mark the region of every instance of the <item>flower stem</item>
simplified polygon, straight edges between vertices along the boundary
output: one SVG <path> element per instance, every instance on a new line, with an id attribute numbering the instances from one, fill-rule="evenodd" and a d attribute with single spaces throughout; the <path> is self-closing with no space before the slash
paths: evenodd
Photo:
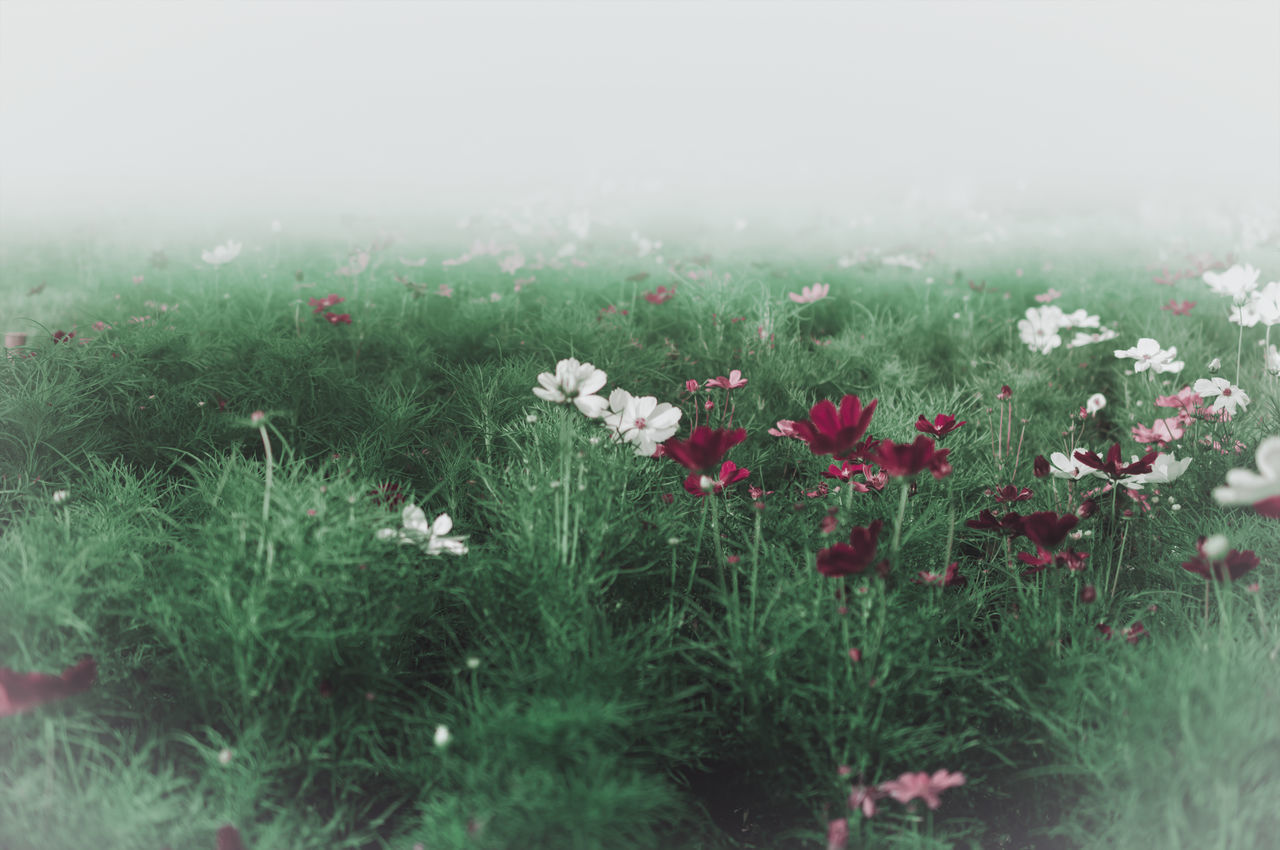
<path id="1" fill-rule="evenodd" d="M 720 588 L 723 594 L 727 592 L 726 577 L 726 566 L 719 529 L 719 501 L 714 491 L 705 498 L 712 500 L 712 527 Z"/>
<path id="2" fill-rule="evenodd" d="M 1244 326 L 1243 324 L 1242 311 L 1238 309 L 1238 317 L 1240 321 L 1238 340 L 1237 354 L 1236 385 L 1238 386 L 1240 382 L 1240 378 L 1241 358 Z"/>
<path id="3" fill-rule="evenodd" d="M 267 541 L 270 501 L 273 484 L 273 454 L 265 423 L 258 428 L 264 447 L 266 458 L 264 496 L 262 510 L 262 532 L 259 540 L 258 557 L 261 558 Z"/>
<path id="4" fill-rule="evenodd" d="M 891 546 L 891 563 L 894 568 L 898 568 L 898 557 L 902 528 L 904 521 L 910 482 L 904 477 L 900 482 L 900 488 L 901 494 L 894 529 L 894 534 Z"/>

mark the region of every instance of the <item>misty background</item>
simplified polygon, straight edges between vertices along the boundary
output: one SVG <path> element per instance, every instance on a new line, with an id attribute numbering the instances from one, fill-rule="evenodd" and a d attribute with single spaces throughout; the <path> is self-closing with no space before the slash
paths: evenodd
<path id="1" fill-rule="evenodd" d="M 133 217 L 173 222 L 224 213 L 288 221 L 327 215 L 460 214 L 517 197 L 546 196 L 585 206 L 611 197 L 669 211 L 692 209 L 745 217 L 785 209 L 846 211 L 884 205 L 943 209 L 996 204 L 1051 212 L 1056 208 L 1275 205 L 1280 197 L 1280 3 L 911 2 L 907 3 L 229 2 L 69 2 L 2 0 L 0 9 L 0 228 L 37 220 Z"/>

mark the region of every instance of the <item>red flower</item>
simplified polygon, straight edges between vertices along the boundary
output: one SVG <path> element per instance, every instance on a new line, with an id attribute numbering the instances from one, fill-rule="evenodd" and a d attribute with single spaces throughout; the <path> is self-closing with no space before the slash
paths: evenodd
<path id="1" fill-rule="evenodd" d="M 922 414 L 915 424 L 916 430 L 940 439 L 967 423 L 966 421 L 956 422 L 954 416 L 940 414 L 935 417 L 934 423 L 930 423 Z"/>
<path id="2" fill-rule="evenodd" d="M 746 437 L 745 429 L 712 429 L 706 426 L 700 426 L 694 430 L 689 438 L 683 441 L 673 438 L 669 439 L 662 444 L 666 455 L 689 470 L 696 472 L 705 472 L 714 468 L 722 459 L 729 448 L 742 442 Z"/>
<path id="3" fill-rule="evenodd" d="M 1020 490 L 1016 489 L 1013 485 L 1006 485 L 994 491 L 987 490 L 987 494 L 993 497 L 997 503 L 1016 502 L 1026 501 L 1032 498 L 1033 494 L 1031 490 L 1024 488 Z"/>
<path id="4" fill-rule="evenodd" d="M 655 292 L 645 293 L 643 297 L 650 303 L 655 304 L 661 304 L 673 297 L 675 293 L 675 286 L 669 288 L 660 285 Z"/>
<path id="5" fill-rule="evenodd" d="M 1002 401 L 1009 400 L 1012 395 L 1012 389 L 1007 385 L 1003 385 L 1001 390 L 997 395 L 997 399 Z"/>
<path id="6" fill-rule="evenodd" d="M 915 583 L 930 585 L 937 584 L 945 587 L 962 586 L 967 583 L 966 577 L 958 575 L 958 562 L 951 562 L 942 575 L 926 571 L 918 572 L 918 578 L 911 580 Z"/>
<path id="7" fill-rule="evenodd" d="M 345 301 L 345 298 L 335 294 L 331 294 L 322 299 L 309 298 L 308 305 L 314 308 L 313 313 L 319 313 L 334 305 Z"/>
<path id="8" fill-rule="evenodd" d="M 982 510 L 977 518 L 965 522 L 967 527 L 980 530 L 997 530 L 1013 538 L 1023 534 L 1023 517 L 1016 512 L 1007 512 L 1003 518 L 997 518 L 991 510 Z"/>
<path id="9" fill-rule="evenodd" d="M 950 473 L 952 468 L 946 457 L 950 449 L 937 450 L 933 440 L 921 434 L 912 444 L 898 444 L 885 440 L 877 449 L 870 459 L 889 475 L 896 477 L 912 476 L 925 469 L 929 469 L 937 480 Z"/>
<path id="10" fill-rule="evenodd" d="M 1101 472 L 1114 480 L 1127 476 L 1144 474 L 1152 472 L 1152 463 L 1158 455 L 1156 451 L 1149 452 L 1137 461 L 1124 466 L 1120 465 L 1121 446 L 1118 442 L 1112 445 L 1104 461 L 1095 451 L 1075 451 L 1074 458 L 1078 461 Z"/>
<path id="11" fill-rule="evenodd" d="M 828 824 L 826 849 L 829 850 L 844 850 L 847 846 L 849 835 L 848 821 L 845 817 L 839 819 L 831 820 Z"/>
<path id="12" fill-rule="evenodd" d="M 844 460 L 840 466 L 832 464 L 822 474 L 823 476 L 846 482 L 850 481 L 854 474 L 865 471 L 865 466 L 862 464 L 854 464 Z"/>
<path id="13" fill-rule="evenodd" d="M 1042 455 L 1037 455 L 1033 463 L 1033 473 L 1035 478 L 1043 478 L 1049 476 L 1051 471 L 1049 461 Z"/>
<path id="14" fill-rule="evenodd" d="M 1055 557 L 1055 562 L 1060 566 L 1064 566 L 1070 571 L 1075 572 L 1083 569 L 1087 566 L 1086 561 L 1089 556 L 1089 553 L 1077 552 L 1069 549 L 1058 553 Z"/>
<path id="15" fill-rule="evenodd" d="M 1184 569 L 1202 576 L 1206 579 L 1214 579 L 1221 581 L 1237 579 L 1258 566 L 1260 560 L 1253 550 L 1240 551 L 1232 548 L 1223 558 L 1213 559 L 1204 552 L 1205 536 L 1200 536 L 1196 543 L 1198 555 L 1190 561 L 1181 564 Z"/>
<path id="16" fill-rule="evenodd" d="M 845 395 L 841 400 L 838 413 L 835 405 L 829 400 L 820 401 L 811 408 L 809 420 L 796 422 L 793 426 L 795 433 L 808 444 L 813 454 L 831 454 L 837 460 L 851 459 L 854 455 L 853 450 L 868 428 L 877 403 L 876 399 L 864 408 L 857 395 Z"/>
<path id="17" fill-rule="evenodd" d="M 348 314 L 336 314 L 332 312 L 325 312 L 323 318 L 333 324 L 343 323 L 350 325 L 352 322 L 352 317 Z"/>
<path id="18" fill-rule="evenodd" d="M 1140 621 L 1137 621 L 1122 631 L 1127 641 L 1131 644 L 1137 644 L 1139 640 L 1148 634 L 1143 625 Z"/>
<path id="19" fill-rule="evenodd" d="M 1252 506 L 1256 513 L 1267 518 L 1280 519 L 1280 496 L 1273 496 L 1255 503 Z"/>
<path id="20" fill-rule="evenodd" d="M 880 783 L 879 790 L 887 793 L 900 803 L 906 803 L 917 798 L 922 799 L 931 810 L 936 810 L 940 805 L 939 793 L 950 788 L 961 786 L 966 782 L 963 773 L 949 773 L 944 770 L 938 770 L 932 776 L 923 772 L 902 774 L 898 779 Z"/>
<path id="21" fill-rule="evenodd" d="M 878 535 L 883 524 L 882 520 L 877 519 L 867 527 L 856 527 L 851 530 L 849 544 L 839 543 L 817 553 L 817 569 L 823 575 L 829 577 L 837 577 L 862 573 L 870 566 L 875 556 Z"/>
<path id="22" fill-rule="evenodd" d="M 1092 585 L 1086 585 L 1081 592 L 1080 597 L 1080 601 L 1086 604 L 1090 604 L 1096 600 L 1097 596 L 1096 588 Z"/>
<path id="23" fill-rule="evenodd" d="M 52 337 L 55 344 L 62 341 L 69 341 L 75 337 L 75 332 L 66 332 L 61 330 L 53 331 Z"/>
<path id="24" fill-rule="evenodd" d="M 86 657 L 75 665 L 67 668 L 59 675 L 36 673 L 18 673 L 8 668 L 0 668 L 0 717 L 16 715 L 47 703 L 83 692 L 96 681 L 97 665 L 91 657 Z"/>
<path id="25" fill-rule="evenodd" d="M 1171 299 L 1168 304 L 1162 305 L 1161 309 L 1172 312 L 1175 316 L 1182 315 L 1182 316 L 1189 315 L 1191 309 L 1195 307 L 1197 302 L 1185 301 L 1181 302 L 1181 306 L 1176 300 Z"/>
<path id="26" fill-rule="evenodd" d="M 1051 511 L 1032 513 L 1022 518 L 1022 532 L 1041 550 L 1052 550 L 1062 543 L 1066 536 L 1077 524 L 1078 519 L 1073 513 L 1060 516 Z"/>
<path id="27" fill-rule="evenodd" d="M 390 511 L 395 512 L 400 504 L 404 502 L 405 498 L 399 487 L 396 483 L 384 483 L 366 493 L 373 498 L 377 504 L 385 506 Z"/>
<path id="28" fill-rule="evenodd" d="M 749 476 L 749 469 L 739 468 L 733 461 L 724 461 L 716 478 L 712 478 L 697 472 L 691 472 L 684 482 L 684 489 L 695 496 L 705 496 L 713 493 L 717 494 L 722 492 L 725 488 L 744 479 Z"/>

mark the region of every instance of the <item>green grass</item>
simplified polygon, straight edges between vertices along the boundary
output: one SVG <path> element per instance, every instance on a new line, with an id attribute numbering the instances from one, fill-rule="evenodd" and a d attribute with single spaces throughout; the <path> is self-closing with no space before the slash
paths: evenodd
<path id="1" fill-rule="evenodd" d="M 1071 428 L 1080 447 L 1140 453 L 1129 428 L 1154 417 L 1153 399 L 1201 377 L 1215 355 L 1233 380 L 1237 338 L 1216 298 L 1194 278 L 1169 289 L 1150 282 L 1151 251 L 1121 253 L 1110 235 L 1071 225 L 1071 244 L 1110 239 L 1082 252 L 1049 254 L 1029 228 L 999 250 L 943 235 L 912 244 L 882 233 L 883 254 L 936 252 L 918 272 L 868 260 L 842 269 L 818 237 L 729 248 L 671 271 L 607 236 L 579 249 L 586 266 L 538 270 L 519 294 L 491 256 L 442 270 L 470 241 L 384 250 L 356 281 L 331 275 L 347 255 L 334 241 L 253 246 L 221 271 L 194 267 L 200 246 L 170 247 L 165 269 L 127 241 L 40 239 L 4 246 L 0 314 L 29 344 L 0 366 L 0 668 L 55 673 L 92 653 L 100 673 L 92 690 L 0 722 L 0 847 L 115 847 L 211 847 L 220 824 L 236 824 L 250 848 L 773 848 L 822 846 L 827 820 L 848 814 L 853 848 L 1261 848 L 1279 828 L 1280 740 L 1275 521 L 1215 504 L 1209 492 L 1280 426 L 1280 392 L 1261 372 L 1250 328 L 1240 381 L 1254 400 L 1232 423 L 1202 423 L 1172 450 L 1192 467 L 1134 516 L 1113 518 L 1109 495 L 1074 546 L 1091 554 L 1082 574 L 1055 568 L 1028 579 L 994 535 L 964 526 L 983 509 L 1066 510 L 1066 482 L 1031 477 L 1033 456 L 1063 450 Z M 948 412 L 969 423 L 946 440 L 955 472 L 941 481 L 923 474 L 905 508 L 900 554 L 887 581 L 850 579 L 844 605 L 815 567 L 815 553 L 879 518 L 887 556 L 904 483 L 893 479 L 882 493 L 813 495 L 830 460 L 766 429 L 848 392 L 879 400 L 871 433 L 910 442 L 916 417 Z M 608 371 L 609 385 L 681 405 L 686 436 L 695 410 L 682 385 L 741 369 L 749 385 L 732 393 L 733 423 L 749 433 L 727 456 L 752 472 L 712 509 L 682 489 L 683 468 L 612 443 L 599 423 L 533 397 L 536 376 L 570 355 Z M 1040 356 L 1019 342 L 1015 323 L 1051 285 L 1120 333 L 1114 341 Z M 884 799 L 874 820 L 845 810 L 850 783 L 945 769 L 966 774 L 935 813 Z M 467 538 L 468 554 L 435 558 L 375 536 L 401 519 L 371 494 L 389 483 Z M 1200 535 L 1222 532 L 1263 563 L 1205 609 L 1202 580 L 1181 569 Z M 1188 366 L 1180 376 L 1127 375 L 1113 353 L 1143 335 L 1176 347 Z M 1013 388 L 1013 443 L 992 456 L 1001 384 Z M 968 585 L 943 589 L 910 582 L 919 570 L 942 571 L 949 552 Z M 325 323 L 305 299 L 343 294 L 352 325 Z M 999 507 L 984 491 L 1010 482 L 1034 490 L 1032 501 Z M 832 285 L 830 298 L 800 307 L 785 297 L 818 279 Z M 1207 434 L 1250 447 L 1225 457 L 1195 441 Z M 1201 302 L 1187 318 L 1157 309 L 1172 296 Z M 447 281 L 456 294 L 414 296 L 395 274 L 434 290 Z M 1075 413 L 1095 391 L 1110 403 L 1083 423 Z M 1280 253 L 1273 244 L 1244 259 L 1273 271 Z M 674 299 L 650 305 L 642 293 L 676 283 Z M 1131 646 L 1120 631 L 1140 619 L 1150 636 Z M 704 251 L 669 240 L 669 262 Z M 401 267 L 398 255 L 431 258 L 423 269 Z M 526 258 L 558 246 L 521 242 Z M 51 331 L 75 329 L 77 339 L 54 344 Z M 1085 583 L 1098 586 L 1098 602 L 1079 601 Z M 818 526 L 830 511 L 839 528 L 828 536 Z M 753 503 L 747 484 L 774 492 Z"/>

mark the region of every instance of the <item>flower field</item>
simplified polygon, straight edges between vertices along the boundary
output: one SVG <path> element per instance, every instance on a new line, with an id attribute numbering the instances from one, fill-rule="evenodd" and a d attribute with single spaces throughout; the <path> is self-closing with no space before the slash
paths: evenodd
<path id="1" fill-rule="evenodd" d="M 437 227 L 352 221 L 321 237 L 270 220 L 155 242 L 111 230 L 5 236 L 0 264 L 0 672 L 0 848 L 392 848 L 399 850 L 654 848 L 1264 848 L 1280 833 L 1280 334 L 1280 229 L 1251 227 L 1125 239 L 1099 222 L 971 219 L 939 225 L 764 230 L 743 220 L 690 231 L 581 209 L 511 209 Z"/>

